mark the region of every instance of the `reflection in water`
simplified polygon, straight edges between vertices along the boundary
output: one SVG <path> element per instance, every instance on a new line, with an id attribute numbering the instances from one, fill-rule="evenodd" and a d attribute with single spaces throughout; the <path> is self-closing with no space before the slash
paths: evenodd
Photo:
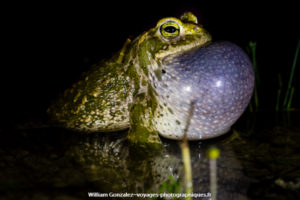
<path id="1" fill-rule="evenodd" d="M 169 175 L 182 182 L 184 174 L 181 158 L 181 151 L 177 141 L 163 139 L 164 147 L 160 152 L 142 153 L 130 147 L 126 139 L 126 132 L 118 133 L 92 134 L 86 135 L 58 129 L 44 128 L 19 131 L 0 131 L 0 191 L 4 194 L 3 199 L 19 198 L 24 199 L 39 199 L 49 197 L 56 198 L 81 199 L 87 197 L 87 192 L 130 192 L 149 193 L 158 192 L 161 185 L 169 180 Z M 282 190 L 288 180 L 295 181 L 299 179 L 299 155 L 294 152 L 299 146 L 299 135 L 296 128 L 274 128 L 274 124 L 268 127 L 259 116 L 255 116 L 256 124 L 250 123 L 248 115 L 247 120 L 241 119 L 235 127 L 236 130 L 220 138 L 199 142 L 190 142 L 193 177 L 194 193 L 209 193 L 209 162 L 206 154 L 209 147 L 215 146 L 221 150 L 221 155 L 218 161 L 218 199 L 244 199 L 258 192 L 262 196 L 272 193 L 278 193 L 278 188 Z M 263 116 L 264 119 L 272 120 Z M 262 188 L 267 192 L 263 193 Z"/>

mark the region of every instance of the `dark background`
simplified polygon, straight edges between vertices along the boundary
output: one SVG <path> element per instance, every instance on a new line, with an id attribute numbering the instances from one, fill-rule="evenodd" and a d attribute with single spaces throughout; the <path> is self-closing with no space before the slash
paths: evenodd
<path id="1" fill-rule="evenodd" d="M 44 113 L 49 104 L 58 94 L 77 80 L 80 74 L 102 58 L 108 58 L 116 51 L 120 49 L 128 36 L 132 38 L 156 25 L 157 21 L 164 17 L 173 16 L 178 17 L 185 11 L 191 11 L 198 16 L 199 21 L 211 34 L 214 40 L 230 40 L 245 49 L 250 41 L 257 41 L 257 60 L 260 72 L 262 100 L 266 110 L 274 108 L 275 96 L 277 88 L 277 72 L 281 74 L 286 83 L 290 71 L 295 52 L 297 41 L 299 37 L 299 9 L 296 3 L 273 3 L 266 4 L 252 2 L 228 3 L 197 1 L 193 3 L 172 1 L 135 1 L 123 3 L 116 1 L 107 2 L 101 1 L 103 3 L 91 4 L 81 2 L 67 4 L 55 3 L 25 3 L 21 4 L 1 5 L 1 24 L 3 57 L 1 67 L 1 117 L 12 120 Z M 299 97 L 300 89 L 296 87 L 293 107 L 299 107 L 300 98 Z M 294 85 L 299 84 L 299 61 L 295 76 Z"/>

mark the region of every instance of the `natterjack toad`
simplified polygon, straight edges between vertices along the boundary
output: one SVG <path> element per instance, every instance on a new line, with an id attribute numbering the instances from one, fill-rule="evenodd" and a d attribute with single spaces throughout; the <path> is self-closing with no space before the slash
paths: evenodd
<path id="1" fill-rule="evenodd" d="M 243 112 L 248 104 L 252 94 L 254 82 L 254 77 L 251 63 L 245 53 L 237 46 L 228 42 L 222 42 L 212 43 L 210 34 L 197 23 L 197 19 L 192 13 L 185 13 L 180 19 L 169 17 L 160 20 L 155 27 L 142 34 L 132 41 L 128 40 L 120 52 L 110 60 L 93 66 L 91 70 L 85 74 L 82 79 L 65 92 L 48 110 L 52 119 L 65 127 L 85 132 L 108 132 L 129 129 L 128 139 L 134 143 L 161 143 L 158 134 L 171 139 L 182 139 L 188 113 L 192 101 L 194 105 L 194 111 L 187 134 L 189 140 L 205 139 L 215 137 L 226 133 Z"/>

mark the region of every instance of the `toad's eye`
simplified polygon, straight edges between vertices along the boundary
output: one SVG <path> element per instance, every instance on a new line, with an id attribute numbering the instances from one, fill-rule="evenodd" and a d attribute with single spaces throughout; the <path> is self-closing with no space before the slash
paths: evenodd
<path id="1" fill-rule="evenodd" d="M 165 22 L 165 23 L 161 25 L 160 30 L 162 36 L 168 39 L 172 39 L 178 37 L 180 33 L 180 29 L 178 24 L 172 21 L 169 21 Z"/>

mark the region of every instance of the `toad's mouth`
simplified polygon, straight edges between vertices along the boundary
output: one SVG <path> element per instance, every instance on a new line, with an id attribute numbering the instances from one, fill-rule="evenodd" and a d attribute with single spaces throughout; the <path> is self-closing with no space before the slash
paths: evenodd
<path id="1" fill-rule="evenodd" d="M 158 52 L 154 55 L 156 59 L 160 60 L 169 56 L 177 56 L 188 51 L 202 47 L 207 45 L 210 43 L 211 39 L 210 37 L 201 37 L 201 38 L 192 42 L 187 42 L 189 41 L 183 42 L 184 43 L 179 46 L 176 46 L 168 45 L 167 48 Z M 185 41 L 184 39 L 183 41 Z"/>

